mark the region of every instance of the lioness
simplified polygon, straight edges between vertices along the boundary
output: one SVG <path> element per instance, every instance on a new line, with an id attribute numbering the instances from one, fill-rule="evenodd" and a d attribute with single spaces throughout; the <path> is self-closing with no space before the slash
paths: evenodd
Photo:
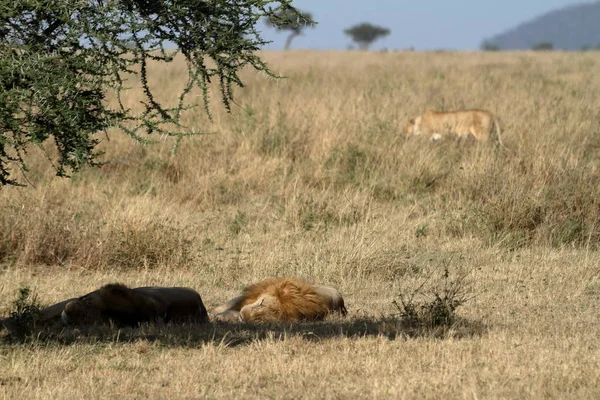
<path id="1" fill-rule="evenodd" d="M 347 312 L 342 296 L 337 290 L 331 287 L 319 285 L 312 285 L 298 279 L 288 278 L 270 278 L 244 288 L 243 294 L 212 310 L 215 320 L 221 321 L 266 322 L 294 322 L 304 320 L 318 320 L 322 319 L 331 312 L 339 312 L 345 316 Z"/>
<path id="2" fill-rule="evenodd" d="M 129 288 L 121 284 L 108 284 L 97 290 L 80 297 L 68 299 L 43 309 L 39 311 L 38 322 L 51 322 L 55 320 L 61 320 L 67 324 L 88 324 L 113 322 L 118 325 L 125 326 L 134 326 L 144 322 L 196 322 L 200 323 L 208 321 L 208 314 L 199 294 L 195 290 L 181 287 L 149 287 Z"/>
<path id="3" fill-rule="evenodd" d="M 447 135 L 458 136 L 459 140 L 467 139 L 471 134 L 477 141 L 484 142 L 489 141 L 492 133 L 492 129 L 495 129 L 497 143 L 502 145 L 500 135 L 500 128 L 497 120 L 491 112 L 484 110 L 468 110 L 444 112 L 430 110 L 415 119 L 411 119 L 405 129 L 406 137 L 417 136 L 422 136 L 432 141 L 436 141 Z"/>

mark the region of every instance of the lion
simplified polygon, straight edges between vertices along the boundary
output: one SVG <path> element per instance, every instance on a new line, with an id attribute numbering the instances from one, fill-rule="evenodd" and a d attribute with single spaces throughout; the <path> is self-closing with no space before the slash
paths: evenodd
<path id="1" fill-rule="evenodd" d="M 201 323 L 208 321 L 208 314 L 199 294 L 193 289 L 181 287 L 146 287 L 130 288 L 122 284 L 115 283 L 105 285 L 97 290 L 80 297 L 68 299 L 40 310 L 37 321 L 43 323 L 61 319 L 64 324 L 78 325 L 107 323 L 111 321 L 119 326 L 135 326 L 144 322 L 167 323 L 171 322 L 176 323 L 188 322 Z"/>
<path id="2" fill-rule="evenodd" d="M 479 142 L 488 142 L 492 135 L 492 130 L 495 130 L 495 138 L 498 144 L 502 146 L 499 123 L 497 119 L 491 112 L 484 110 L 473 109 L 467 110 L 443 112 L 428 110 L 419 117 L 410 120 L 406 126 L 405 131 L 407 137 L 416 136 L 423 136 L 431 141 L 436 141 L 448 136 L 457 136 L 461 141 L 472 137 Z"/>
<path id="3" fill-rule="evenodd" d="M 342 296 L 336 289 L 326 286 L 309 284 L 299 279 L 289 278 L 270 278 L 244 288 L 241 295 L 212 310 L 215 320 L 219 321 L 266 322 L 292 322 L 321 320 L 331 312 L 338 312 L 344 316 L 348 313 Z"/>

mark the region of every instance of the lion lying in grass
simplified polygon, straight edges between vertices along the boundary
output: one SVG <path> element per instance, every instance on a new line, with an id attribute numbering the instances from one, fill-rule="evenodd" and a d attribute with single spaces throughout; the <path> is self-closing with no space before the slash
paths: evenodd
<path id="1" fill-rule="evenodd" d="M 410 120 L 405 129 L 406 137 L 421 136 L 431 141 L 436 141 L 448 136 L 457 136 L 460 140 L 464 140 L 471 136 L 479 142 L 488 142 L 492 135 L 492 131 L 495 130 L 495 139 L 501 146 L 500 130 L 499 125 L 497 120 L 491 112 L 484 110 L 468 110 L 444 112 L 430 110 L 416 118 Z"/>
<path id="2" fill-rule="evenodd" d="M 43 322 L 60 318 L 65 323 L 74 325 L 104 323 L 111 321 L 120 326 L 134 326 L 144 322 L 174 323 L 189 322 L 201 323 L 208 321 L 208 314 L 199 294 L 192 289 L 180 287 L 149 287 L 129 288 L 121 284 L 108 284 L 95 291 L 80 297 L 66 300 L 41 310 L 39 320 Z"/>
<path id="3" fill-rule="evenodd" d="M 298 279 L 284 278 L 270 278 L 249 286 L 244 289 L 241 296 L 235 298 L 211 310 L 215 320 L 219 321 L 268 322 L 289 322 L 321 320 L 331 312 L 338 312 L 345 316 L 347 312 L 342 296 L 337 290 L 331 287 L 318 285 L 312 285 Z"/>

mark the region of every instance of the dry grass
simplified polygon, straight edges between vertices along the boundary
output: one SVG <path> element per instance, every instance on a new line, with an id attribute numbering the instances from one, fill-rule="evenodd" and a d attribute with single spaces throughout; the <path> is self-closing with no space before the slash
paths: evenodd
<path id="1" fill-rule="evenodd" d="M 198 290 L 209 308 L 235 295 L 244 285 L 269 276 L 295 276 L 335 286 L 344 294 L 350 314 L 348 318 L 295 326 L 215 325 L 184 327 L 51 331 L 25 344 L 0 342 L 0 397 L 7 398 L 551 398 L 600 398 L 600 169 L 600 54 L 543 53 L 342 53 L 292 52 L 264 54 L 272 67 L 290 79 L 272 82 L 248 71 L 246 89 L 239 92 L 235 112 L 228 116 L 215 100 L 213 124 L 199 111 L 186 116 L 190 129 L 217 133 L 188 140 L 173 157 L 170 141 L 143 148 L 113 131 L 105 143 L 108 164 L 97 170 L 84 171 L 68 181 L 54 178 L 43 157 L 32 153 L 33 188 L 3 188 L 0 192 L 0 314 L 7 314 L 17 289 L 24 283 L 35 289 L 44 304 L 92 290 L 107 282 L 119 281 L 132 285 L 186 285 Z M 392 317 L 397 311 L 392 302 L 416 289 L 428 276 L 437 274 L 449 263 L 452 270 L 466 271 L 474 298 L 457 310 L 464 322 L 442 336 L 413 336 Z M 408 120 L 428 108 L 451 109 L 467 107 L 488 108 L 500 116 L 507 153 L 485 148 L 406 142 L 400 130 Z M 153 81 L 164 99 L 174 99 L 184 80 L 181 60 L 168 68 L 155 68 Z M 134 107 L 138 94 L 133 92 L 126 101 Z"/>

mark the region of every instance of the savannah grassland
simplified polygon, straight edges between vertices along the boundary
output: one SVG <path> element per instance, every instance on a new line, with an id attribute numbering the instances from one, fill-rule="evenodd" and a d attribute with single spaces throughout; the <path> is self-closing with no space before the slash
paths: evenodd
<path id="1" fill-rule="evenodd" d="M 45 305 L 118 281 L 131 285 L 186 285 L 199 291 L 208 308 L 235 296 L 244 285 L 271 276 L 294 276 L 337 287 L 346 299 L 349 317 L 296 325 L 237 325 L 211 324 L 200 326 L 42 330 L 24 343 L 0 341 L 0 398 L 103 398 L 422 398 L 426 399 L 541 398 L 600 399 L 600 53 L 384 53 L 295 52 L 262 54 L 274 71 L 289 78 L 275 81 L 248 70 L 242 75 L 248 87 L 237 91 L 237 105 L 228 115 L 213 93 L 214 123 L 199 110 L 188 113 L 184 122 L 193 130 L 215 133 L 185 140 L 174 157 L 170 139 L 142 147 L 115 130 L 102 143 L 107 164 L 99 169 L 82 171 L 70 180 L 54 177 L 45 157 L 32 151 L 29 179 L 36 187 L 0 189 L 0 312 L 7 315 L 19 286 L 28 285 Z M 401 131 L 407 120 L 429 108 L 446 109 L 488 108 L 500 117 L 506 151 L 489 147 L 407 141 Z M 444 334 L 413 335 L 398 324 L 393 300 L 442 283 L 445 268 L 452 279 L 463 276 L 470 300 L 457 310 L 462 322 Z M 185 80 L 185 64 L 179 59 L 172 66 L 155 66 L 150 78 L 163 100 L 174 101 Z M 134 88 L 125 101 L 135 108 L 141 93 Z"/>

